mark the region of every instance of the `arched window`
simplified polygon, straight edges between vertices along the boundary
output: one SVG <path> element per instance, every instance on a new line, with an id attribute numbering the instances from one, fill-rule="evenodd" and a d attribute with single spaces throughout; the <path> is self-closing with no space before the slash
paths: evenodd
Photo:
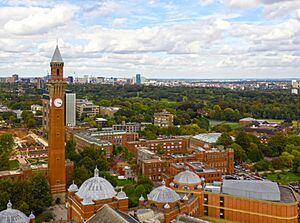
<path id="1" fill-rule="evenodd" d="M 57 68 L 57 76 L 59 76 L 59 68 Z"/>

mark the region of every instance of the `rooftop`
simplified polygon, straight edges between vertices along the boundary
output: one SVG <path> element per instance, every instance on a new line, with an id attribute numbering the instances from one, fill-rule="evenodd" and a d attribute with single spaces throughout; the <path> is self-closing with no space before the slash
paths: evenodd
<path id="1" fill-rule="evenodd" d="M 59 49 L 57 44 L 54 52 L 54 53 L 52 57 L 51 62 L 63 62 Z"/>
<path id="2" fill-rule="evenodd" d="M 87 132 L 81 132 L 79 133 L 73 134 L 77 137 L 91 144 L 93 144 L 97 146 L 101 146 L 112 145 L 111 142 L 106 141 L 95 138 L 94 136 Z"/>
<path id="3" fill-rule="evenodd" d="M 193 139 L 201 140 L 201 141 L 212 144 L 217 142 L 218 139 L 221 135 L 221 133 L 202 133 L 204 134 L 199 134 L 195 136 L 193 136 Z"/>
<path id="4" fill-rule="evenodd" d="M 280 191 L 278 186 L 277 183 L 271 182 L 271 181 L 249 180 L 223 180 L 222 191 L 222 193 L 237 196 L 244 197 L 252 199 L 264 200 L 275 201 L 280 201 Z"/>
<path id="5" fill-rule="evenodd" d="M 138 221 L 132 217 L 127 214 L 122 212 L 117 209 L 110 206 L 106 204 L 105 203 L 101 209 L 92 217 L 86 222 L 93 223 L 99 223 L 97 222 L 106 223 L 110 223 L 114 222 L 123 223 L 138 223 Z"/>

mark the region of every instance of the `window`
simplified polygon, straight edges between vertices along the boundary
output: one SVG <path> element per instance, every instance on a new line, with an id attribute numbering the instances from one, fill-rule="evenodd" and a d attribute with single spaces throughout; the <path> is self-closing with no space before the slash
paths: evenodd
<path id="1" fill-rule="evenodd" d="M 224 219 L 224 209 L 220 209 L 220 218 L 223 219 Z"/>
<path id="2" fill-rule="evenodd" d="M 224 197 L 220 197 L 220 206 L 223 207 L 224 207 Z"/>
<path id="3" fill-rule="evenodd" d="M 59 76 L 59 68 L 57 68 L 57 76 Z"/>
<path id="4" fill-rule="evenodd" d="M 208 204 L 208 194 L 204 194 L 204 204 Z"/>
<path id="5" fill-rule="evenodd" d="M 207 216 L 208 216 L 208 207 L 206 205 L 204 208 L 204 215 Z"/>

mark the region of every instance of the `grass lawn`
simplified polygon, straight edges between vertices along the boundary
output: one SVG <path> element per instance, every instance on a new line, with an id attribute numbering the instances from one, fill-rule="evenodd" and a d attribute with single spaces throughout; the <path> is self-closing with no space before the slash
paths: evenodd
<path id="1" fill-rule="evenodd" d="M 18 160 L 10 160 L 9 163 L 9 168 L 12 169 L 18 169 L 19 165 L 19 164 Z"/>
<path id="2" fill-rule="evenodd" d="M 211 128 L 212 127 L 213 127 L 219 124 L 226 124 L 228 125 L 234 130 L 240 127 L 239 123 L 237 122 L 229 122 L 223 121 L 209 120 Z"/>
<path id="3" fill-rule="evenodd" d="M 266 175 L 267 179 L 273 181 L 279 182 L 281 184 L 286 185 L 290 182 L 295 182 L 300 181 L 300 174 L 291 172 L 286 172 L 284 173 L 271 173 Z"/>

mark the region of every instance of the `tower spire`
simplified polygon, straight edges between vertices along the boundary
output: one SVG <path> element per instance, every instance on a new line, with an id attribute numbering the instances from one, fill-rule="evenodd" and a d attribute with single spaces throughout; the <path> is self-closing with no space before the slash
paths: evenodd
<path id="1" fill-rule="evenodd" d="M 58 42 L 57 40 L 57 44 L 53 55 L 51 61 L 51 63 L 63 63 L 63 61 L 62 57 L 60 53 L 60 51 L 58 47 Z"/>

